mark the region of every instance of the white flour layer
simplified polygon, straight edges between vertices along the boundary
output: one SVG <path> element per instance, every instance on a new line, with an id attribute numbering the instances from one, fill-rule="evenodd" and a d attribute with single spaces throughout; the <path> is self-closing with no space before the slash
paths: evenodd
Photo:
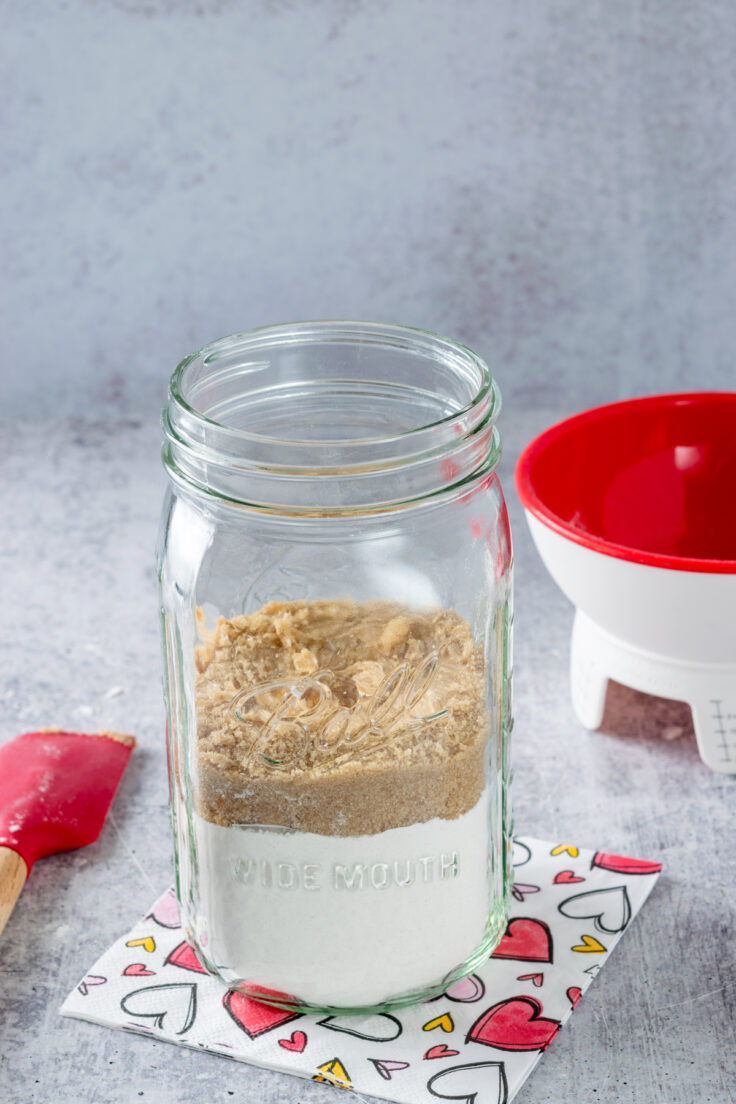
<path id="1" fill-rule="evenodd" d="M 433 820 L 368 836 L 349 838 L 290 832 L 273 828 L 221 827 L 194 816 L 199 872 L 199 910 L 195 934 L 212 962 L 223 969 L 228 979 L 240 978 L 264 987 L 288 993 L 307 1003 L 345 1007 L 377 1004 L 404 991 L 423 988 L 437 982 L 467 959 L 483 938 L 489 914 L 490 888 L 488 865 L 488 791 L 470 812 L 453 820 Z"/>

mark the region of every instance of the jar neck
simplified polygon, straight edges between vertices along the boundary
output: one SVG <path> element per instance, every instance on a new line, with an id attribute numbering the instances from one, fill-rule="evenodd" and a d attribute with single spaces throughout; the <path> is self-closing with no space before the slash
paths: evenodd
<path id="1" fill-rule="evenodd" d="M 222 339 L 185 358 L 172 376 L 163 422 L 166 439 L 162 455 L 172 481 L 191 491 L 237 506 L 272 513 L 317 516 L 375 513 L 396 510 L 468 492 L 468 485 L 492 473 L 501 452 L 495 423 L 500 407 L 500 394 L 484 362 L 468 348 L 435 335 L 398 326 L 355 322 L 313 322 L 270 327 Z"/>

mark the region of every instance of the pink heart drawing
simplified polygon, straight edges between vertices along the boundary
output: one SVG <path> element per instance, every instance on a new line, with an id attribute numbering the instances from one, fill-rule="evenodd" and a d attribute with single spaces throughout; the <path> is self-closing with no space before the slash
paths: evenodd
<path id="1" fill-rule="evenodd" d="M 163 927 L 171 929 L 180 927 L 180 919 L 178 903 L 174 889 L 172 887 L 155 905 L 153 910 L 149 915 L 156 923 Z"/>
<path id="2" fill-rule="evenodd" d="M 380 1076 L 385 1080 L 391 1080 L 394 1072 L 405 1069 L 409 1067 L 409 1063 L 405 1062 L 382 1059 L 369 1059 L 374 1065 Z"/>
<path id="3" fill-rule="evenodd" d="M 522 902 L 524 901 L 526 896 L 540 891 L 540 887 L 521 883 L 514 883 L 511 891 L 514 898 Z"/>
<path id="4" fill-rule="evenodd" d="M 107 983 L 107 978 L 99 975 L 87 975 L 79 985 L 77 990 L 83 995 L 87 995 L 88 989 L 91 987 L 101 985 Z"/>
<path id="5" fill-rule="evenodd" d="M 581 999 L 582 993 L 581 989 L 578 987 L 571 987 L 567 989 L 566 994 L 574 1010 L 576 1008 Z"/>
<path id="6" fill-rule="evenodd" d="M 298 1053 L 302 1053 L 306 1047 L 308 1039 L 306 1034 L 302 1030 L 293 1031 L 289 1039 L 278 1039 L 279 1046 L 288 1051 Z"/>
<path id="7" fill-rule="evenodd" d="M 426 1050 L 428 1051 L 423 1056 L 423 1060 L 430 1060 L 455 1056 L 459 1055 L 459 1051 L 449 1048 L 444 1044 L 438 1044 Z"/>
<path id="8" fill-rule="evenodd" d="M 554 880 L 554 884 L 571 884 L 581 882 L 585 880 L 585 878 L 576 876 L 572 870 L 563 870 L 555 875 Z"/>
<path id="9" fill-rule="evenodd" d="M 484 984 L 478 976 L 474 975 L 470 975 L 456 983 L 446 992 L 445 996 L 450 1000 L 454 1002 L 465 1003 L 471 1003 L 479 1000 L 484 996 L 485 990 Z"/>
<path id="10" fill-rule="evenodd" d="M 519 976 L 516 980 L 523 981 L 531 981 L 535 987 L 541 987 L 544 981 L 544 977 L 543 973 L 532 973 Z"/>
<path id="11" fill-rule="evenodd" d="M 125 967 L 121 976 L 153 976 L 156 972 L 147 969 L 143 963 L 134 963 Z"/>

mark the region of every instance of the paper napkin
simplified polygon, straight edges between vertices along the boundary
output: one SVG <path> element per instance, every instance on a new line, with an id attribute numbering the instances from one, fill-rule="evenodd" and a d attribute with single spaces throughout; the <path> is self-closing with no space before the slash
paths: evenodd
<path id="1" fill-rule="evenodd" d="M 443 1100 L 489 1104 L 509 1104 L 605 962 L 652 889 L 661 865 L 523 837 L 514 843 L 515 880 L 509 925 L 495 952 L 476 972 L 427 1004 L 366 1017 L 305 1015 L 269 1007 L 231 991 L 205 972 L 184 938 L 172 889 L 153 904 L 152 911 L 104 953 L 64 1003 L 61 1014 L 138 1033 L 404 1104 L 434 1104 Z"/>

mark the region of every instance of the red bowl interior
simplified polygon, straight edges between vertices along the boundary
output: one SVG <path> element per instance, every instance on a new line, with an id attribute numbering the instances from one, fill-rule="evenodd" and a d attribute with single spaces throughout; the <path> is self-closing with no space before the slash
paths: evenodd
<path id="1" fill-rule="evenodd" d="M 621 402 L 588 410 L 549 428 L 527 445 L 516 467 L 516 487 L 524 507 L 546 525 L 579 544 L 616 557 L 647 564 L 683 570 L 736 573 L 736 393 L 703 393 L 655 396 Z"/>

